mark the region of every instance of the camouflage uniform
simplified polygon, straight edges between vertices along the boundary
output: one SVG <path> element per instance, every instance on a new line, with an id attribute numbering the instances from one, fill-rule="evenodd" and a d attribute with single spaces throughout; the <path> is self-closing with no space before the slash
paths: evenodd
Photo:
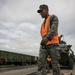
<path id="1" fill-rule="evenodd" d="M 47 73 L 50 73 L 50 63 L 51 65 L 50 61 L 51 63 L 51 58 L 48 52 L 47 60 L 46 69 L 47 69 Z"/>
<path id="2" fill-rule="evenodd" d="M 45 46 L 41 46 L 40 49 L 38 63 L 38 71 L 40 71 L 42 75 L 47 75 L 46 70 L 46 65 L 47 61 L 46 58 L 47 60 L 47 55 L 50 54 L 52 60 L 51 61 L 52 66 L 53 70 L 53 75 L 60 75 L 60 70 L 59 61 L 60 55 L 58 50 L 59 48 L 58 44 L 50 44 L 52 45 Z M 56 33 L 58 29 L 58 18 L 54 15 L 52 15 L 50 21 L 50 25 L 51 29 L 50 30 L 46 36 L 47 37 L 51 40 Z M 52 21 L 52 19 L 53 19 L 53 20 Z"/>

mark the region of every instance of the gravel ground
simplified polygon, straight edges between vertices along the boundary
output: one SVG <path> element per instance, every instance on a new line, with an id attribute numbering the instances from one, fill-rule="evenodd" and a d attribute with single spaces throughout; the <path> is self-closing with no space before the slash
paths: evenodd
<path id="1" fill-rule="evenodd" d="M 0 72 L 0 75 L 36 75 L 31 73 L 35 73 L 37 70 L 37 66 L 35 67 L 33 66 L 31 67 L 18 69 L 14 69 L 9 71 L 4 72 Z M 61 69 L 61 71 L 63 74 L 64 75 L 75 75 L 75 65 L 73 70 L 63 69 Z M 52 71 L 51 69 L 50 73 L 46 74 L 48 75 L 52 75 Z"/>
<path id="2" fill-rule="evenodd" d="M 10 71 L 20 69 L 24 69 L 36 66 L 36 65 L 24 66 L 17 66 L 11 65 L 13 66 L 0 66 L 0 73 Z"/>

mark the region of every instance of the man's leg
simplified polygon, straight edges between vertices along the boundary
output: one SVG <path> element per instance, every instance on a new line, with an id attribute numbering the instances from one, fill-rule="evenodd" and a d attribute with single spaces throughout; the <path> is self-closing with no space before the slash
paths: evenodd
<path id="1" fill-rule="evenodd" d="M 38 71 L 41 72 L 42 75 L 47 75 L 46 72 L 46 64 L 47 52 L 46 48 L 41 46 L 40 49 L 38 62 Z"/>
<path id="2" fill-rule="evenodd" d="M 60 75 L 60 68 L 59 63 L 60 55 L 58 49 L 58 45 L 54 45 L 52 46 L 50 52 L 51 50 L 51 58 L 52 58 L 51 62 L 53 70 L 53 75 Z"/>
<path id="3" fill-rule="evenodd" d="M 50 71 L 50 65 L 49 67 L 50 63 L 48 61 L 46 66 L 48 67 L 46 67 L 47 71 L 48 74 Z"/>

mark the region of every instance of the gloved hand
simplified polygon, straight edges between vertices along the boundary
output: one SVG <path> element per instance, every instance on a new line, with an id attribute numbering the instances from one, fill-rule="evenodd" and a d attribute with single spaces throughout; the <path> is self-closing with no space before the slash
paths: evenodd
<path id="1" fill-rule="evenodd" d="M 44 37 L 41 42 L 40 45 L 45 46 L 47 43 L 49 39 L 46 37 Z"/>

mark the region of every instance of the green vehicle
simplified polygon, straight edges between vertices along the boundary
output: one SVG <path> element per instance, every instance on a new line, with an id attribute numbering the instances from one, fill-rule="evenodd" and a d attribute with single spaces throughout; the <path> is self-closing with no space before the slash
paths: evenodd
<path id="1" fill-rule="evenodd" d="M 59 64 L 63 67 L 68 67 L 68 69 L 73 69 L 74 64 L 75 62 L 75 58 L 74 53 L 71 48 L 73 46 L 71 45 L 67 45 L 65 41 L 61 40 L 62 35 L 63 36 L 62 34 L 59 38 L 59 49 L 60 57 Z M 51 68 L 52 67 L 51 62 L 50 63 L 49 67 Z"/>
<path id="2" fill-rule="evenodd" d="M 16 66 L 18 65 L 22 66 L 20 65 L 32 65 L 37 63 L 37 56 L 34 56 L 25 54 L 17 53 L 6 51 L 0 50 L 0 65 L 12 65 L 12 64 Z"/>
<path id="3" fill-rule="evenodd" d="M 68 66 L 69 69 L 73 69 L 74 64 L 75 60 L 74 57 L 74 53 L 71 48 L 73 46 L 71 45 L 67 45 L 66 42 L 61 40 L 59 44 L 59 50 L 60 48 L 59 52 L 60 50 L 60 55 L 61 57 L 59 61 L 60 65 L 64 66 Z"/>

